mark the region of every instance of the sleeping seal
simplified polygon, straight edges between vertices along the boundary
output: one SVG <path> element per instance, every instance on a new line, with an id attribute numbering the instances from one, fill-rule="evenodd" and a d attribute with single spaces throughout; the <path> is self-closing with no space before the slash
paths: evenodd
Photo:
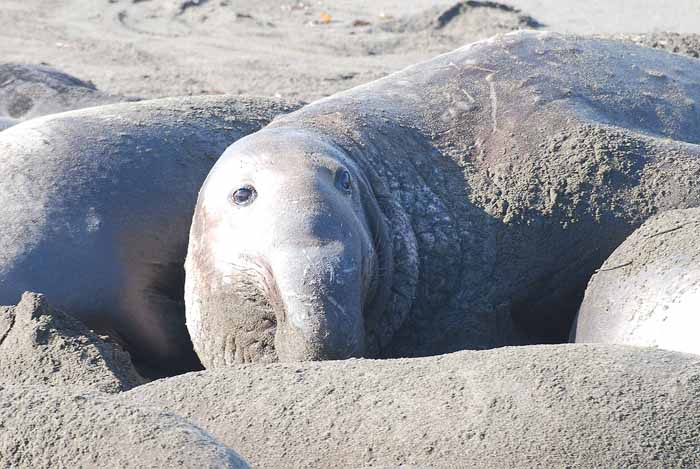
<path id="1" fill-rule="evenodd" d="M 572 330 L 571 341 L 580 342 L 612 343 L 642 346 L 653 346 L 681 352 L 700 354 L 700 341 L 698 335 L 700 324 L 700 217 L 700 208 L 668 211 L 647 221 L 617 248 L 592 278 L 588 285 L 583 302 Z"/>
<path id="2" fill-rule="evenodd" d="M 198 365 L 184 325 L 183 268 L 190 223 L 199 187 L 218 156 L 231 142 L 264 126 L 277 114 L 293 109 L 293 105 L 261 99 L 225 97 L 174 98 L 103 106 L 32 119 L 0 133 L 0 164 L 3 176 L 0 199 L 0 304 L 16 304 L 24 290 L 42 291 L 57 308 L 72 313 L 99 329 L 116 330 L 137 362 L 168 372 L 189 370 Z"/>
<path id="3" fill-rule="evenodd" d="M 234 143 L 214 166 L 201 189 L 193 221 L 186 265 L 186 321 L 197 353 L 207 368 L 237 362 L 436 354 L 464 348 L 483 348 L 531 342 L 565 341 L 590 275 L 635 228 L 656 212 L 700 204 L 700 61 L 616 41 L 532 32 L 517 32 L 478 42 L 368 84 L 317 101 Z"/>

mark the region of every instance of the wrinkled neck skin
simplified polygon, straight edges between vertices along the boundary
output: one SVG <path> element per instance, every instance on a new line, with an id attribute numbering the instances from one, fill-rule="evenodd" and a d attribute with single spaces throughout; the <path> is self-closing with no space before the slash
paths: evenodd
<path id="1" fill-rule="evenodd" d="M 393 119 L 358 113 L 354 119 L 345 113 L 328 113 L 308 122 L 309 126 L 332 134 L 333 142 L 343 149 L 363 170 L 370 182 L 378 204 L 391 230 L 393 279 L 391 284 L 389 305 L 379 314 L 366 318 L 370 357 L 395 357 L 427 355 L 441 349 L 442 343 L 435 349 L 432 343 L 450 334 L 449 325 L 441 319 L 465 308 L 465 304 L 474 299 L 462 294 L 462 279 L 470 275 L 466 268 L 463 234 L 469 225 L 464 199 L 457 194 L 464 191 L 464 182 L 459 172 L 447 171 L 440 165 L 444 158 L 426 136 L 419 129 Z M 472 238 L 478 252 L 484 244 L 477 232 Z M 464 324 L 451 324 L 453 328 Z"/>
<path id="2" fill-rule="evenodd" d="M 391 231 L 393 277 L 387 307 L 379 314 L 365 316 L 368 341 L 367 357 L 394 357 L 427 355 L 454 350 L 453 343 L 466 343 L 478 348 L 494 346 L 490 341 L 510 318 L 494 319 L 493 296 L 504 295 L 495 284 L 492 292 L 469 287 L 484 284 L 484 272 L 494 261 L 493 241 L 483 216 L 469 204 L 463 174 L 423 130 L 415 125 L 422 120 L 405 107 L 384 112 L 380 103 L 377 108 L 368 108 L 364 102 L 350 99 L 342 102 L 322 101 L 293 115 L 285 116 L 270 124 L 271 128 L 288 126 L 287 121 L 326 136 L 361 168 L 371 185 L 374 195 Z M 398 103 L 393 98 L 387 109 Z"/>
<path id="3" fill-rule="evenodd" d="M 197 353 L 208 368 L 236 363 L 336 359 L 378 356 L 402 324 L 412 306 L 417 280 L 417 249 L 408 217 L 381 176 L 356 153 L 345 149 L 312 130 L 286 129 L 265 130 L 227 150 L 203 186 L 194 216 L 186 265 L 187 275 L 186 283 L 187 325 Z M 237 185 L 236 178 L 246 171 L 246 158 L 255 158 L 254 178 L 261 187 L 258 198 L 248 211 L 236 211 L 226 206 L 228 192 Z M 338 194 L 327 176 L 337 165 L 350 171 L 355 189 L 351 196 Z M 280 206 L 288 195 L 302 193 L 304 185 L 315 187 L 312 195 L 290 200 L 292 211 Z M 297 161 L 290 154 L 304 154 L 304 159 Z M 258 155 L 271 155 L 269 161 Z M 289 168 L 283 159 L 289 157 Z"/>
<path id="4" fill-rule="evenodd" d="M 340 133 L 333 133 L 333 141 L 362 171 L 371 188 L 372 198 L 387 230 L 387 236 L 383 237 L 385 245 L 379 249 L 390 254 L 385 265 L 386 272 L 391 274 L 383 276 L 382 300 L 377 302 L 375 307 L 365 310 L 366 352 L 364 356 L 370 358 L 383 357 L 398 332 L 420 302 L 417 297 L 419 278 L 419 248 L 414 223 L 414 214 L 405 195 L 414 193 L 415 173 L 412 168 L 396 166 L 396 161 L 385 156 L 402 152 L 399 148 L 404 142 L 398 143 L 392 136 L 370 130 L 371 126 L 360 124 L 351 130 L 334 125 L 331 130 L 343 129 Z"/>
<path id="5" fill-rule="evenodd" d="M 361 168 L 370 182 L 378 204 L 391 229 L 393 256 L 393 278 L 389 304 L 382 314 L 367 318 L 368 355 L 386 358 L 431 355 L 469 348 L 488 348 L 516 343 L 508 301 L 510 291 L 507 285 L 492 281 L 498 253 L 496 222 L 479 207 L 471 203 L 467 180 L 468 169 L 456 165 L 452 147 L 443 147 L 426 126 L 423 118 L 413 112 L 421 106 L 400 105 L 400 97 L 390 96 L 385 108 L 376 92 L 372 96 L 376 107 L 367 107 L 365 102 L 349 92 L 347 97 L 342 96 L 319 102 L 273 122 L 269 127 L 284 126 L 290 121 L 327 136 Z M 467 151 L 457 147 L 457 153 Z"/>

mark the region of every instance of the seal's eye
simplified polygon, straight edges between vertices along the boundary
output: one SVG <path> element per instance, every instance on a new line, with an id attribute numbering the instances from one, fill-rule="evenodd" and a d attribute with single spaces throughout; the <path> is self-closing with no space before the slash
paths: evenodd
<path id="1" fill-rule="evenodd" d="M 336 184 L 338 188 L 348 193 L 350 193 L 352 189 L 352 180 L 350 174 L 347 170 L 342 169 L 337 172 L 336 177 Z"/>
<path id="2" fill-rule="evenodd" d="M 234 191 L 231 197 L 232 202 L 236 205 L 240 206 L 244 206 L 249 204 L 253 202 L 257 195 L 256 190 L 251 186 L 244 186 Z"/>

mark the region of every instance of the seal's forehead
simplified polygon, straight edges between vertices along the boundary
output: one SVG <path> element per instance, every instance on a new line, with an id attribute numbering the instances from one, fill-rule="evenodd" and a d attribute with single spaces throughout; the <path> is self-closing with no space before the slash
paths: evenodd
<path id="1" fill-rule="evenodd" d="M 277 167 L 298 164 L 309 166 L 335 167 L 343 163 L 346 158 L 341 150 L 331 143 L 311 134 L 302 131 L 278 130 L 269 129 L 249 136 L 239 140 L 228 148 L 221 157 L 222 163 L 238 167 L 253 165 L 258 168 L 271 167 Z"/>

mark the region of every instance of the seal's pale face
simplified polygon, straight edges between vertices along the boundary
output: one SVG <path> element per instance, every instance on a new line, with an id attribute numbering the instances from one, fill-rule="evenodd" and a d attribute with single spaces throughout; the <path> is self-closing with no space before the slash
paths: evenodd
<path id="1" fill-rule="evenodd" d="M 212 171 L 201 191 L 192 229 L 187 264 L 187 324 L 196 349 L 206 366 L 236 362 L 344 358 L 363 355 L 365 348 L 365 328 L 363 314 L 366 306 L 376 295 L 379 272 L 376 238 L 376 213 L 368 214 L 366 199 L 371 191 L 358 168 L 335 147 L 302 134 L 268 131 L 264 138 L 257 136 L 241 140 L 227 150 Z"/>

